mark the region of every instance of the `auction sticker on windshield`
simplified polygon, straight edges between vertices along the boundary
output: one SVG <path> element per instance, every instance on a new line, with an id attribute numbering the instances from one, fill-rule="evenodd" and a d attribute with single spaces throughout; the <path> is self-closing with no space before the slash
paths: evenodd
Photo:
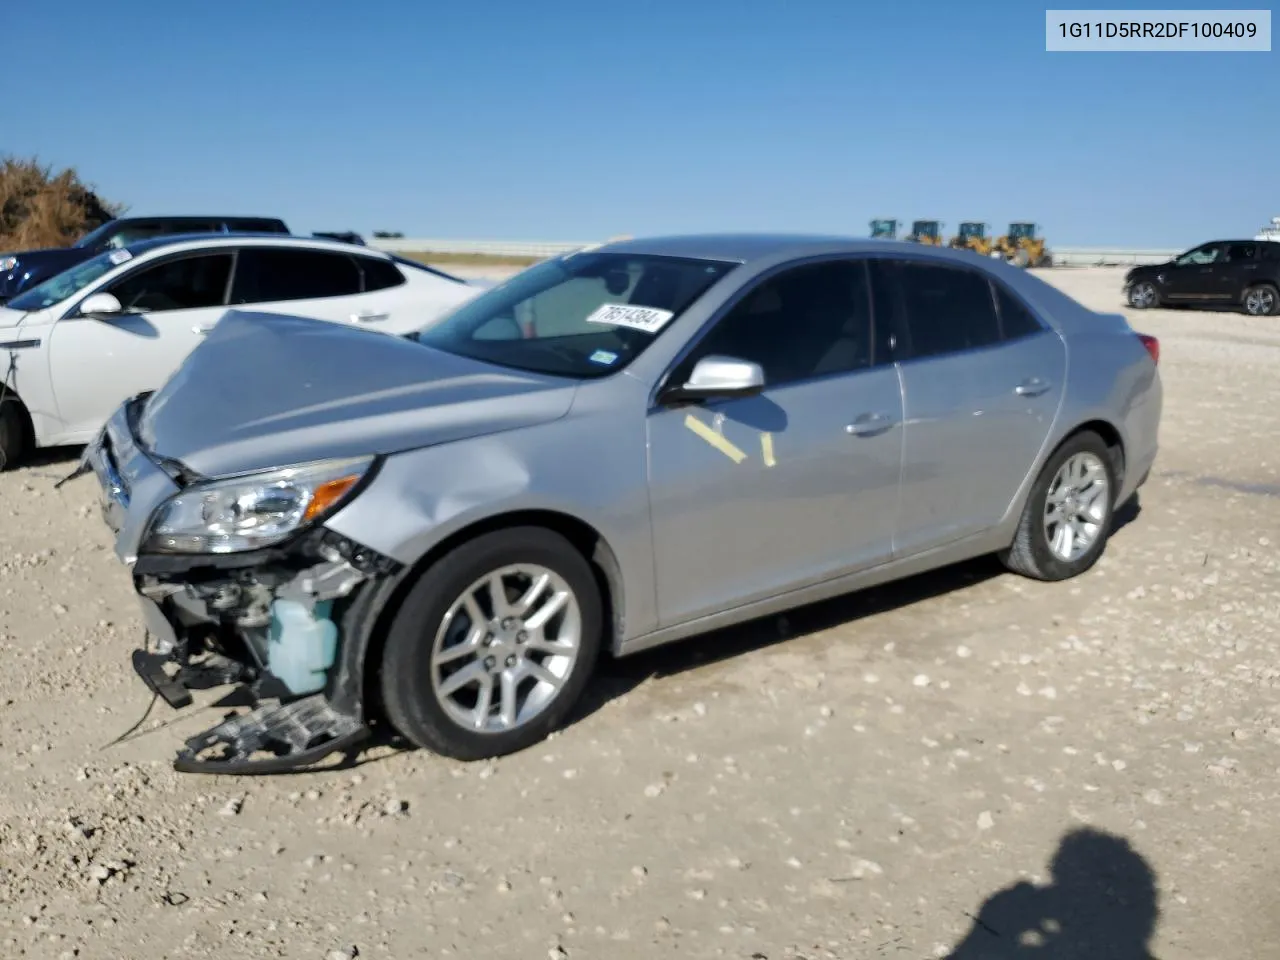
<path id="1" fill-rule="evenodd" d="M 126 262 L 132 258 L 131 251 L 120 249 L 112 252 L 109 256 L 109 261 L 114 265 L 119 265 Z"/>
<path id="2" fill-rule="evenodd" d="M 605 304 L 585 318 L 587 322 L 601 324 L 626 327 L 650 333 L 655 333 L 662 329 L 674 316 L 672 312 L 656 308 L 622 304 Z"/>

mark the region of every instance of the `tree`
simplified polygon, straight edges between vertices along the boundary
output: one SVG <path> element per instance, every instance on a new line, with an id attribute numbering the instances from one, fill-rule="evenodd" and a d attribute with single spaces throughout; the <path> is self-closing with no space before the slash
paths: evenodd
<path id="1" fill-rule="evenodd" d="M 400 239 L 404 237 L 403 232 L 393 231 L 374 230 L 372 234 L 374 238 L 385 239 Z"/>
<path id="2" fill-rule="evenodd" d="M 51 166 L 40 164 L 36 158 L 22 159 L 6 155 L 0 159 L 0 250 L 16 250 L 70 245 L 85 233 L 123 213 L 126 207 L 105 200 L 81 180 L 77 172 L 70 168 L 55 173 Z"/>

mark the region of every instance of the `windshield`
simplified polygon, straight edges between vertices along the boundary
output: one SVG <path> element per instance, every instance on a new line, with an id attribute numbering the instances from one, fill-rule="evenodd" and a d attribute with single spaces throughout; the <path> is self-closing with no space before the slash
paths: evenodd
<path id="1" fill-rule="evenodd" d="M 127 254 L 120 251 L 109 251 L 59 273 L 10 300 L 6 306 L 12 309 L 27 311 L 37 311 L 53 305 L 73 296 L 127 259 Z"/>
<path id="2" fill-rule="evenodd" d="M 621 369 L 641 354 L 663 329 L 717 281 L 737 265 L 727 262 L 617 253 L 579 253 L 538 264 L 469 301 L 441 321 L 414 336 L 418 342 L 443 351 L 517 369 L 581 379 L 604 376 Z"/>
<path id="3" fill-rule="evenodd" d="M 99 245 L 101 239 L 110 229 L 114 221 L 108 221 L 79 239 L 73 246 L 76 248 L 93 248 Z"/>

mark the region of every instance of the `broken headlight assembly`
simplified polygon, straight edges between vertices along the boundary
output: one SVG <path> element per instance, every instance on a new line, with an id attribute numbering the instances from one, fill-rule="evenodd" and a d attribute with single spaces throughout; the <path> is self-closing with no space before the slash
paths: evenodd
<path id="1" fill-rule="evenodd" d="M 328 513 L 351 496 L 376 461 L 373 457 L 327 460 L 193 484 L 169 499 L 157 509 L 141 547 L 141 552 L 172 554 L 223 554 L 250 551 L 277 545 Z"/>

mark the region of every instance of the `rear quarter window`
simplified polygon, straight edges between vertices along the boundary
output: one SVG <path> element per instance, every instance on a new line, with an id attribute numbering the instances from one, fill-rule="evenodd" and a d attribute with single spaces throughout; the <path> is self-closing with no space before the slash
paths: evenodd
<path id="1" fill-rule="evenodd" d="M 996 299 L 1002 337 L 1005 341 L 1020 339 L 1043 331 L 1044 327 L 1036 317 L 1019 299 L 1014 296 L 998 282 L 992 281 L 996 291 Z"/>
<path id="2" fill-rule="evenodd" d="M 402 285 L 407 281 L 396 264 L 390 261 L 378 258 L 358 256 L 354 258 L 362 270 L 364 281 L 364 291 L 368 292 L 396 287 Z"/>

